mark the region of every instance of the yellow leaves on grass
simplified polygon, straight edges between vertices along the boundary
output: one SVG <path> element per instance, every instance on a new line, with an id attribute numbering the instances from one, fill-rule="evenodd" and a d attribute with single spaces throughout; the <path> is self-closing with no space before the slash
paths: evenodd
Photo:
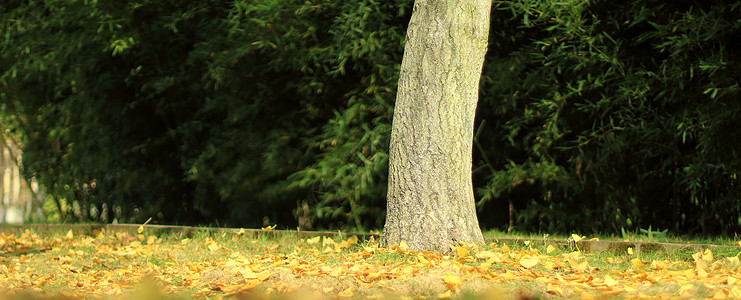
<path id="1" fill-rule="evenodd" d="M 162 287 L 163 293 L 203 297 L 226 297 L 248 292 L 285 294 L 293 291 L 306 290 L 317 297 L 348 298 L 366 298 L 378 294 L 392 294 L 407 286 L 421 285 L 418 278 L 427 278 L 422 285 L 432 290 L 437 298 L 456 298 L 475 284 L 495 285 L 515 280 L 542 293 L 570 298 L 585 298 L 617 295 L 621 298 L 660 297 L 664 295 L 644 295 L 647 288 L 656 283 L 676 286 L 670 293 L 685 298 L 712 298 L 721 299 L 741 297 L 741 263 L 736 255 L 720 259 L 709 249 L 691 255 L 694 263 L 656 259 L 641 260 L 642 256 L 623 252 L 617 256 L 597 259 L 599 266 L 590 266 L 595 256 L 578 251 L 562 253 L 552 245 L 544 247 L 534 242 L 515 250 L 505 245 L 493 244 L 487 247 L 463 244 L 453 247 L 447 255 L 421 251 L 410 251 L 406 241 L 384 248 L 373 242 L 360 242 L 355 235 L 345 238 L 319 236 L 298 240 L 286 248 L 269 241 L 252 240 L 242 231 L 225 235 L 166 240 L 153 235 L 145 236 L 143 230 L 133 235 L 101 232 L 88 236 L 71 233 L 53 238 L 41 238 L 28 231 L 19 236 L 0 234 L 0 252 L 15 254 L 0 257 L 0 287 L 43 290 L 55 286 L 63 286 L 64 292 L 77 297 L 105 297 L 127 294 L 142 281 L 155 282 Z M 574 234 L 570 240 L 577 241 L 585 238 Z"/>

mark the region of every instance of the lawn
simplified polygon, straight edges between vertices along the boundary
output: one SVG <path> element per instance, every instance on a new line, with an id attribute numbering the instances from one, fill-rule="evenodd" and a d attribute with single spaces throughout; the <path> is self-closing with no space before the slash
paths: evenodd
<path id="1" fill-rule="evenodd" d="M 633 298 L 684 296 L 688 298 L 741 298 L 741 268 L 737 243 L 695 252 L 684 250 L 653 251 L 637 253 L 629 248 L 624 251 L 590 253 L 582 252 L 577 243 L 555 248 L 547 239 L 506 244 L 494 242 L 484 246 L 464 245 L 453 249 L 449 255 L 408 251 L 405 244 L 382 248 L 375 240 L 360 241 L 355 237 L 308 237 L 296 235 L 256 236 L 239 231 L 215 233 L 201 230 L 188 237 L 177 234 L 153 235 L 143 228 L 139 233 L 97 231 L 90 235 L 75 235 L 72 231 L 40 235 L 28 230 L 14 234 L 0 233 L 0 295 L 9 298 L 46 297 L 95 298 L 210 298 L 293 297 L 299 295 L 305 298 L 395 298 L 406 297 L 431 299 L 444 298 L 464 299 L 479 298 L 588 298 L 606 296 Z"/>

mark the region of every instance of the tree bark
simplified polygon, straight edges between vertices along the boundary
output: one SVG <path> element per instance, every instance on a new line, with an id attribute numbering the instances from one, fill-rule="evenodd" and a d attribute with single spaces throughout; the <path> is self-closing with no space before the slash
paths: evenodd
<path id="1" fill-rule="evenodd" d="M 474 121 L 480 76 L 487 47 L 491 4 L 491 0 L 416 0 L 408 29 L 393 119 L 390 148 L 386 222 L 383 234 L 383 242 L 388 245 L 405 241 L 411 250 L 447 253 L 452 245 L 461 243 L 484 243 L 476 215 L 472 183 L 472 156 Z"/>

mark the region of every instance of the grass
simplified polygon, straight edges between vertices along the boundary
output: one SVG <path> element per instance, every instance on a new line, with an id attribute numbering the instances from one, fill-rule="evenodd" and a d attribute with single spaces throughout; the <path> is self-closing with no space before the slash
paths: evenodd
<path id="1" fill-rule="evenodd" d="M 145 231 L 138 235 L 102 232 L 87 236 L 59 233 L 40 236 L 29 231 L 11 236 L 0 234 L 0 294 L 10 298 L 43 297 L 61 297 L 97 299 L 115 297 L 130 299 L 153 298 L 218 298 L 233 295 L 250 295 L 254 297 L 286 297 L 297 293 L 310 298 L 396 298 L 400 296 L 430 298 L 449 296 L 460 299 L 491 298 L 537 298 L 599 296 L 640 296 L 685 295 L 693 298 L 713 296 L 718 292 L 730 296 L 740 291 L 734 285 L 741 280 L 738 248 L 730 243 L 712 250 L 713 257 L 702 263 L 697 262 L 698 254 L 688 250 L 659 250 L 630 254 L 626 251 L 582 253 L 570 247 L 550 248 L 548 241 L 551 237 L 535 236 L 536 241 L 464 247 L 447 256 L 407 251 L 400 245 L 380 249 L 377 243 L 335 238 L 308 238 L 289 235 L 251 237 L 232 233 L 195 232 L 190 238 L 172 234 L 150 235 Z"/>

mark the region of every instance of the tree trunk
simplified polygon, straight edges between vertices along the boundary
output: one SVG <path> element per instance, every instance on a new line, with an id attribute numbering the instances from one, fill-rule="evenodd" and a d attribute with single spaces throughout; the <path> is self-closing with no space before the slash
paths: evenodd
<path id="1" fill-rule="evenodd" d="M 484 243 L 476 215 L 472 183 L 472 154 L 474 122 L 480 76 L 487 47 L 491 4 L 491 0 L 416 0 L 408 29 L 394 112 L 389 156 L 389 179 L 386 222 L 382 240 L 387 246 L 404 240 L 411 250 L 433 251 L 443 253 L 450 251 L 450 246 L 460 243 Z"/>

